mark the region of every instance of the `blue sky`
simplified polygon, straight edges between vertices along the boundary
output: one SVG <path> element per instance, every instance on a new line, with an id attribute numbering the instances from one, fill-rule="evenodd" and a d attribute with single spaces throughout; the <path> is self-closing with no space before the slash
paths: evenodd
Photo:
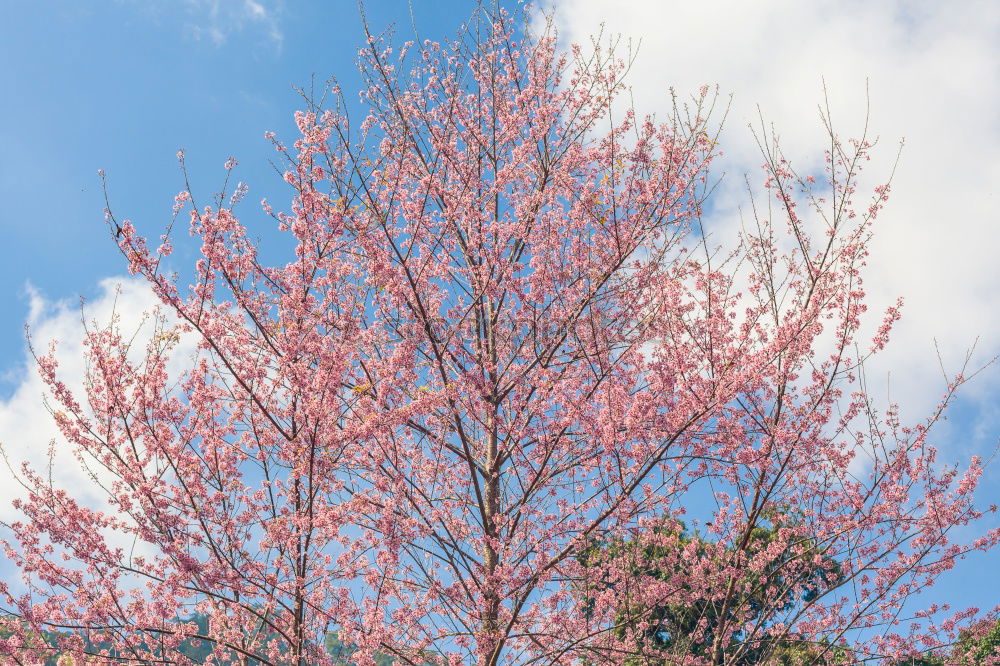
<path id="1" fill-rule="evenodd" d="M 6 314 L 0 321 L 0 367 L 8 370 L 0 384 L 0 398 L 9 395 L 18 376 L 8 371 L 23 360 L 23 325 L 29 314 L 28 283 L 52 300 L 96 295 L 98 279 L 122 272 L 123 264 L 103 222 L 103 201 L 97 169 L 106 169 L 114 214 L 132 219 L 142 231 L 154 232 L 166 221 L 174 194 L 184 186 L 175 156 L 178 148 L 186 147 L 195 190 L 209 196 L 222 185 L 224 161 L 232 154 L 241 162 L 238 177 L 251 185 L 250 201 L 259 201 L 264 192 L 281 198 L 283 187 L 268 163 L 274 151 L 262 135 L 269 129 L 289 138 L 293 134 L 292 113 L 302 105 L 292 86 L 308 86 L 314 73 L 320 82 L 335 74 L 348 92 L 358 86 L 354 59 L 362 38 L 359 11 L 352 0 L 261 5 L 240 0 L 233 2 L 126 0 L 117 2 L 1 1 L 4 19 L 0 25 L 0 88 L 6 92 L 0 108 L 0 197 L 5 203 L 0 212 L 0 307 Z M 464 2 L 433 2 L 415 7 L 416 21 L 424 37 L 447 37 L 470 12 Z M 408 3 L 401 1 L 371 2 L 367 12 L 374 28 L 396 23 L 401 36 L 412 34 Z"/>
<path id="2" fill-rule="evenodd" d="M 237 178 L 251 185 L 245 212 L 264 196 L 286 206 L 289 192 L 267 163 L 274 153 L 263 132 L 294 138 L 292 115 L 303 104 L 292 88 L 336 74 L 346 92 L 359 87 L 354 61 L 362 37 L 360 17 L 354 0 L 107 0 L 103 2 L 0 0 L 0 89 L 5 93 L 0 108 L 0 300 L 0 407 L 26 384 L 23 324 L 32 317 L 42 329 L 67 335 L 77 297 L 107 301 L 109 278 L 126 272 L 105 226 L 98 168 L 107 172 L 113 211 L 154 236 L 168 220 L 173 197 L 184 185 L 174 154 L 185 147 L 194 189 L 206 199 L 221 186 L 227 157 L 239 159 Z M 994 260 L 1000 237 L 995 191 L 999 180 L 1000 128 L 994 119 L 1000 96 L 1000 4 L 972 0 L 850 3 L 730 2 L 714 13 L 695 5 L 642 0 L 609 13 L 607 1 L 576 0 L 554 4 L 556 23 L 567 40 L 584 40 L 606 20 L 607 30 L 643 39 L 632 77 L 640 110 L 661 109 L 668 85 L 689 93 L 702 83 L 720 83 L 722 95 L 735 94 L 723 143 L 733 174 L 754 168 L 756 157 L 746 126 L 758 105 L 782 132 L 790 156 L 808 161 L 817 153 L 815 108 L 826 80 L 836 112 L 850 131 L 863 120 L 865 80 L 871 92 L 872 121 L 890 158 L 900 136 L 907 140 L 894 195 L 874 248 L 870 285 L 876 305 L 904 294 L 908 303 L 897 339 L 874 374 L 893 378 L 892 396 L 904 402 L 904 414 L 918 419 L 941 393 L 934 339 L 950 369 L 978 335 L 980 362 L 1000 352 L 1000 262 Z M 988 451 L 996 444 L 1000 414 L 995 398 L 1000 376 L 994 367 L 969 388 L 937 441 L 949 461 Z M 990 607 L 1000 601 L 1000 582 L 980 570 L 996 567 L 1000 559 L 993 555 L 977 558 L 944 581 L 937 598 Z M 448 37 L 472 11 L 469 1 L 414 0 L 415 20 L 423 38 Z M 396 22 L 400 38 L 412 35 L 408 1 L 371 0 L 367 15 L 376 30 Z M 720 188 L 714 215 L 736 221 L 742 194 L 739 177 Z M 988 473 L 983 499 L 997 502 L 1000 478 L 995 470 Z M 0 413 L 0 442 L 10 438 L 12 421 Z M 126 293 L 123 303 L 141 303 L 138 295 Z"/>

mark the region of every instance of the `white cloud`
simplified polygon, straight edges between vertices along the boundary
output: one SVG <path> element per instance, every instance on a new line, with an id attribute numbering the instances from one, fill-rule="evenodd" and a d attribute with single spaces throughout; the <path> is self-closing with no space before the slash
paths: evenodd
<path id="1" fill-rule="evenodd" d="M 218 46 L 224 44 L 230 34 L 242 31 L 252 26 L 262 29 L 275 46 L 281 48 L 283 36 L 277 17 L 277 8 L 274 4 L 256 0 L 187 0 L 186 5 L 191 22 L 189 26 L 196 39 L 208 38 Z"/>
<path id="2" fill-rule="evenodd" d="M 252 0 L 245 0 L 244 6 L 247 14 L 253 18 L 259 20 L 265 20 L 268 15 L 267 10 L 259 3 Z"/>
<path id="3" fill-rule="evenodd" d="M 280 50 L 284 38 L 279 19 L 283 0 L 123 0 L 155 16 L 183 14 L 184 30 L 194 39 L 210 41 L 217 47 L 226 44 L 231 35 L 248 30 L 258 30 L 263 32 L 274 47 Z"/>
<path id="4" fill-rule="evenodd" d="M 903 402 L 904 417 L 921 417 L 940 396 L 943 385 L 933 342 L 936 338 L 948 369 L 954 370 L 978 336 L 979 361 L 1000 351 L 1000 227 L 995 188 L 1000 176 L 1000 125 L 996 120 L 1000 89 L 1000 3 L 970 0 L 943 3 L 932 0 L 820 2 L 727 0 L 706 3 L 642 0 L 610 5 L 597 0 L 568 0 L 550 5 L 562 41 L 584 43 L 604 25 L 604 33 L 642 41 L 629 77 L 639 111 L 666 111 L 670 86 L 685 98 L 704 84 L 719 84 L 722 96 L 734 95 L 721 143 L 726 155 L 719 164 L 727 174 L 718 193 L 712 226 L 724 229 L 747 201 L 742 174 L 758 175 L 761 158 L 747 124 L 759 123 L 758 108 L 780 135 L 785 152 L 803 172 L 818 168 L 826 136 L 817 111 L 826 81 L 835 126 L 842 135 L 858 135 L 865 119 L 866 79 L 871 101 L 870 128 L 882 138 L 868 171 L 874 184 L 887 175 L 901 137 L 906 141 L 890 201 L 878 224 L 867 280 L 874 314 L 901 294 L 906 300 L 903 318 L 884 357 L 870 368 L 872 384 L 883 386 L 891 369 L 893 398 Z M 1000 371 L 995 367 L 969 386 L 965 394 L 981 401 L 978 417 L 996 423 L 997 411 L 987 409 L 989 394 L 1000 388 Z"/>
<path id="5" fill-rule="evenodd" d="M 86 401 L 83 389 L 86 372 L 84 349 L 84 323 L 106 326 L 115 314 L 119 318 L 118 327 L 124 335 L 138 332 L 132 349 L 143 350 L 148 336 L 153 333 L 152 321 L 145 316 L 158 304 L 158 300 L 144 281 L 134 278 L 106 278 L 99 283 L 100 292 L 97 298 L 87 302 L 82 312 L 78 302 L 49 300 L 29 286 L 30 309 L 29 324 L 33 348 L 43 354 L 51 341 L 57 341 L 58 376 L 85 406 Z M 88 473 L 74 457 L 72 447 L 60 434 L 44 402 L 58 408 L 38 374 L 34 361 L 26 349 L 24 363 L 17 388 L 8 399 L 0 402 L 0 442 L 12 468 L 17 471 L 24 462 L 43 475 L 49 470 L 49 446 L 52 441 L 51 476 L 55 487 L 71 490 L 75 499 L 90 507 L 108 509 L 104 491 L 94 484 Z M 23 495 L 23 489 L 4 472 L 7 480 L 0 484 L 0 520 L 7 522 L 22 517 L 11 505 L 13 499 Z M 183 339 L 173 355 L 169 371 L 173 377 L 194 350 L 191 340 Z"/>

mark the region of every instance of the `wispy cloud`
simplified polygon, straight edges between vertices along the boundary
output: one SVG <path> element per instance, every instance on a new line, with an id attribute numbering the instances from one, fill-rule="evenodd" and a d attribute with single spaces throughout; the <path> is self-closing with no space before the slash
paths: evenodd
<path id="1" fill-rule="evenodd" d="M 262 33 L 273 47 L 280 50 L 283 44 L 284 36 L 280 22 L 283 0 L 122 0 L 127 3 L 159 17 L 172 15 L 181 22 L 186 33 L 195 40 L 209 42 L 218 47 L 226 45 L 232 36 L 246 32 Z"/>
<path id="2" fill-rule="evenodd" d="M 265 4 L 264 0 L 186 0 L 190 32 L 197 39 L 207 39 L 219 46 L 225 44 L 230 35 L 250 29 L 262 30 L 278 49 L 282 46 L 283 36 L 277 16 L 279 9 L 276 4 Z"/>

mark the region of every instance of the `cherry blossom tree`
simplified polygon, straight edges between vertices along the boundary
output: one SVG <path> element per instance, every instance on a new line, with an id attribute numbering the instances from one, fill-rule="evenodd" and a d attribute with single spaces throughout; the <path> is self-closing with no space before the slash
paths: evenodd
<path id="1" fill-rule="evenodd" d="M 168 269 L 173 240 L 169 228 L 155 248 L 127 221 L 108 220 L 132 273 L 146 278 L 162 304 L 155 335 L 141 342 L 113 323 L 87 331 L 88 382 L 78 391 L 62 382 L 54 351 L 36 354 L 63 439 L 106 492 L 110 511 L 87 506 L 36 469 L 21 468 L 23 520 L 6 525 L 6 556 L 23 574 L 23 584 L 0 584 L 7 614 L 0 649 L 6 662 L 26 663 L 58 653 L 102 663 L 194 663 L 188 646 L 211 647 L 212 663 L 333 664 L 323 645 L 333 632 L 358 665 L 388 658 L 406 664 L 616 664 L 664 658 L 651 628 L 665 608 L 687 608 L 684 663 L 745 663 L 777 656 L 768 646 L 800 646 L 810 660 L 904 656 L 953 642 L 975 612 L 921 607 L 914 596 L 968 552 L 994 546 L 996 532 L 957 542 L 952 532 L 983 517 L 972 496 L 983 467 L 977 458 L 958 469 L 939 462 L 929 431 L 965 377 L 955 376 L 938 410 L 921 423 L 904 425 L 893 406 L 881 413 L 864 388 L 862 362 L 885 346 L 900 309 L 889 309 L 873 337 L 864 335 L 866 245 L 890 186 L 856 192 L 872 140 L 841 141 L 831 128 L 822 177 L 799 176 L 770 137 L 761 134 L 766 180 L 736 243 L 721 250 L 701 224 L 716 144 L 715 98 L 706 87 L 663 120 L 639 117 L 623 98 L 626 64 L 607 46 L 562 50 L 550 28 L 522 40 L 514 15 L 482 8 L 452 44 L 409 43 L 397 50 L 370 33 L 359 63 L 366 82 L 360 119 L 335 83 L 295 116 L 301 135 L 290 147 L 271 134 L 293 193 L 290 211 L 243 212 L 244 185 L 202 207 L 188 187 L 176 198 L 175 217 L 186 207 L 201 254 L 188 285 Z M 285 264 L 266 264 L 248 220 L 270 218 L 295 245 Z M 182 339 L 195 339 L 198 349 L 179 378 L 169 371 Z"/>

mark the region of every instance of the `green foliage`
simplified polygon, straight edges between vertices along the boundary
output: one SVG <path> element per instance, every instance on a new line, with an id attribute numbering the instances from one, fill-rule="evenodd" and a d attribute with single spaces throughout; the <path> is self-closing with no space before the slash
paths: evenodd
<path id="1" fill-rule="evenodd" d="M 344 643 L 338 636 L 336 632 L 330 632 L 326 634 L 325 643 L 326 652 L 331 655 L 338 666 L 353 666 L 354 663 L 352 659 L 356 651 L 356 647 L 352 645 Z M 384 654 L 376 653 L 373 656 L 376 666 L 398 666 L 402 662 L 397 662 L 392 656 Z M 433 653 L 424 652 L 428 660 L 425 664 L 440 663 L 437 660 L 431 661 Z M 412 663 L 407 660 L 407 664 Z"/>
<path id="2" fill-rule="evenodd" d="M 328 632 L 325 638 L 325 650 L 333 657 L 336 664 L 344 666 L 352 666 L 356 648 L 352 645 L 344 643 L 335 632 Z M 196 664 L 205 664 L 215 644 L 210 641 L 195 639 L 186 639 L 175 652 L 175 656 L 185 656 Z M 56 648 L 58 638 L 64 638 L 70 635 L 64 632 L 43 631 L 39 633 L 33 632 L 28 635 L 39 652 Z M 207 635 L 209 620 L 207 615 L 197 613 L 180 621 L 196 623 L 198 634 Z M 39 666 L 63 666 L 68 662 L 59 660 L 64 658 L 63 653 L 53 652 L 41 662 Z M 374 658 L 376 666 L 394 666 L 397 662 L 388 655 L 375 653 Z M 0 639 L 9 638 L 13 632 L 8 628 L 0 627 Z M 101 647 L 89 640 L 85 640 L 86 649 L 91 650 Z M 249 664 L 258 664 L 257 660 L 250 659 Z"/>
<path id="3" fill-rule="evenodd" d="M 643 656 L 624 661 L 627 666 L 655 663 L 672 663 L 671 657 L 692 656 L 709 659 L 717 634 L 727 626 L 750 624 L 766 627 L 771 613 L 785 611 L 802 601 L 808 602 L 840 575 L 836 562 L 824 556 L 813 543 L 804 550 L 786 548 L 771 560 L 762 572 L 747 574 L 748 578 L 735 586 L 736 598 L 725 608 L 716 600 L 699 597 L 683 584 L 678 598 L 694 596 L 696 600 L 683 603 L 667 603 L 651 608 L 630 601 L 627 593 L 620 595 L 625 601 L 617 608 L 614 633 L 617 638 L 637 636 L 636 653 Z M 689 534 L 682 523 L 654 531 L 669 538 L 657 540 L 670 545 L 645 545 L 631 541 L 595 544 L 579 554 L 579 561 L 587 567 L 597 567 L 612 559 L 636 562 L 631 572 L 637 586 L 644 580 L 675 580 L 682 571 L 678 552 L 695 550 L 697 561 L 706 558 L 717 560 L 723 565 L 737 554 L 733 548 L 723 549 L 697 535 Z M 849 651 L 844 648 L 774 637 L 760 631 L 750 637 L 741 630 L 734 633 L 722 650 L 726 664 L 828 664 L 849 663 Z M 779 538 L 779 528 L 787 524 L 780 515 L 772 512 L 768 526 L 753 529 L 746 540 L 742 555 L 751 556 L 763 552 Z M 794 559 L 810 562 L 818 553 L 823 563 L 812 567 L 793 581 L 787 580 L 788 563 Z M 648 628 L 638 631 L 641 622 L 647 622 Z M 702 628 L 699 641 L 691 637 L 698 635 L 699 624 Z M 762 577 L 766 580 L 765 584 L 752 583 Z M 585 605 L 592 602 L 584 591 Z"/>
<path id="4" fill-rule="evenodd" d="M 987 633 L 977 637 L 971 632 L 963 632 L 960 636 L 959 640 L 953 651 L 953 656 L 961 659 L 963 664 L 976 664 L 987 663 L 988 658 L 1000 659 L 1000 620 L 996 620 Z"/>
<path id="5" fill-rule="evenodd" d="M 351 660 L 356 650 L 355 646 L 344 643 L 338 636 L 336 632 L 331 632 L 326 635 L 325 642 L 325 646 L 327 653 L 334 657 L 335 663 L 345 666 L 349 666 L 354 663 Z M 392 666 L 396 663 L 391 657 L 381 654 L 376 654 L 373 656 L 376 666 Z"/>
<path id="6" fill-rule="evenodd" d="M 930 655 L 898 662 L 898 666 L 977 666 L 990 663 L 1000 663 L 1000 620 L 995 620 L 986 632 L 981 631 L 986 627 L 979 625 L 979 631 L 967 630 L 960 633 L 959 639 L 948 654 L 943 656 L 936 656 Z"/>

